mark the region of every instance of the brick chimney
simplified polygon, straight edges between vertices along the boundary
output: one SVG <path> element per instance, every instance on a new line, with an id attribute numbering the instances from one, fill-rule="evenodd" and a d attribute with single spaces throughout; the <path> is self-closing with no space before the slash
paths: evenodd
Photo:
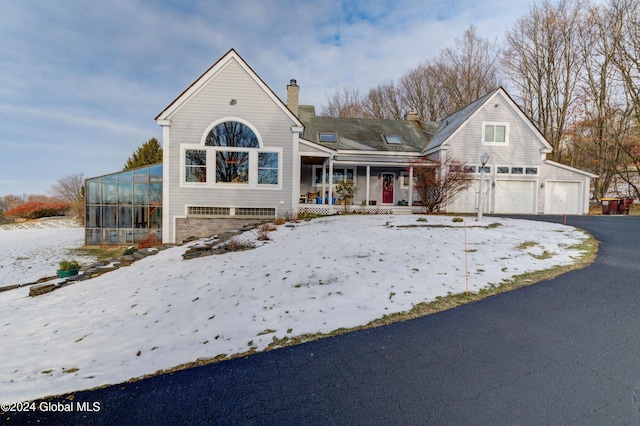
<path id="1" fill-rule="evenodd" d="M 412 109 L 411 109 L 405 114 L 404 119 L 408 121 L 419 121 L 419 117 L 418 112 Z"/>
<path id="2" fill-rule="evenodd" d="M 299 87 L 295 79 L 291 79 L 289 85 L 287 85 L 287 106 L 297 117 L 299 112 Z"/>

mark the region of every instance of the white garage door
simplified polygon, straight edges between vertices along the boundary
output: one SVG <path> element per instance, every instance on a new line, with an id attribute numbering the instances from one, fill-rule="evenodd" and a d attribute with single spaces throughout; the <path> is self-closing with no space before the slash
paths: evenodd
<path id="1" fill-rule="evenodd" d="M 535 201 L 536 181 L 512 181 L 500 180 L 496 181 L 495 192 L 495 213 L 500 214 L 535 214 L 536 210 Z"/>
<path id="2" fill-rule="evenodd" d="M 544 210 L 545 214 L 581 214 L 580 203 L 580 190 L 581 186 L 579 182 L 570 182 L 548 181 L 545 186 L 545 206 Z"/>
<path id="3" fill-rule="evenodd" d="M 455 199 L 447 205 L 446 211 L 450 213 L 477 213 L 477 195 L 479 191 L 479 179 L 476 180 L 472 180 L 468 188 L 457 195 Z M 487 205 L 488 207 L 488 190 L 490 186 L 490 181 L 485 179 L 485 182 L 483 190 L 485 193 L 485 207 L 484 212 L 488 212 Z"/>

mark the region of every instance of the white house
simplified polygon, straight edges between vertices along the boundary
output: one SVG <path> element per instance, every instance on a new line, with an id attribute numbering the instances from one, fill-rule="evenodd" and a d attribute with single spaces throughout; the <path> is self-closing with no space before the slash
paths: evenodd
<path id="1" fill-rule="evenodd" d="M 502 88 L 493 91 L 439 123 L 421 122 L 410 111 L 404 120 L 350 119 L 315 116 L 314 107 L 298 105 L 299 88 L 294 79 L 289 83 L 287 105 L 274 93 L 234 50 L 230 50 L 162 111 L 155 119 L 163 130 L 163 151 L 162 238 L 166 241 L 181 241 L 190 236 L 207 236 L 243 222 L 282 216 L 301 211 L 328 213 L 345 208 L 334 205 L 335 184 L 342 179 L 353 180 L 358 188 L 351 209 L 384 212 L 418 209 L 419 202 L 413 190 L 413 162 L 419 159 L 437 161 L 447 157 L 466 162 L 475 179 L 470 188 L 446 206 L 447 212 L 474 213 L 477 209 L 480 157 L 486 152 L 489 157 L 485 170 L 484 210 L 488 213 L 587 214 L 590 180 L 593 174 L 546 160 L 552 147 Z"/>

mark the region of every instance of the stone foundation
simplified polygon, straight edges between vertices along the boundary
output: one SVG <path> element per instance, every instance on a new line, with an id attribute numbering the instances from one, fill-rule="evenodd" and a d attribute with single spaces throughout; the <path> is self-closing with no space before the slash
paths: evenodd
<path id="1" fill-rule="evenodd" d="M 245 219 L 227 218 L 178 218 L 176 221 L 176 243 L 181 243 L 192 237 L 201 238 L 208 238 L 213 235 L 232 230 L 238 230 L 242 228 L 254 225 L 258 225 L 267 221 L 254 218 Z"/>

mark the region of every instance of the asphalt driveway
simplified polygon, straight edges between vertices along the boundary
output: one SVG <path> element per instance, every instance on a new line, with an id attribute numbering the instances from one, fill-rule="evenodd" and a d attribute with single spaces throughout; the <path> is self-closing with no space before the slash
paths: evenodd
<path id="1" fill-rule="evenodd" d="M 0 420 L 14 425 L 40 421 L 64 424 L 433 424 L 640 424 L 640 217 L 616 216 L 569 217 L 568 224 L 589 230 L 601 243 L 599 256 L 592 266 L 549 280 L 431 316 L 366 331 L 355 332 L 293 347 L 88 392 L 79 392 L 68 398 L 48 401 L 33 412 L 0 414 Z M 561 222 L 561 217 L 532 217 L 532 219 Z M 50 411 L 67 407 L 71 412 Z"/>

